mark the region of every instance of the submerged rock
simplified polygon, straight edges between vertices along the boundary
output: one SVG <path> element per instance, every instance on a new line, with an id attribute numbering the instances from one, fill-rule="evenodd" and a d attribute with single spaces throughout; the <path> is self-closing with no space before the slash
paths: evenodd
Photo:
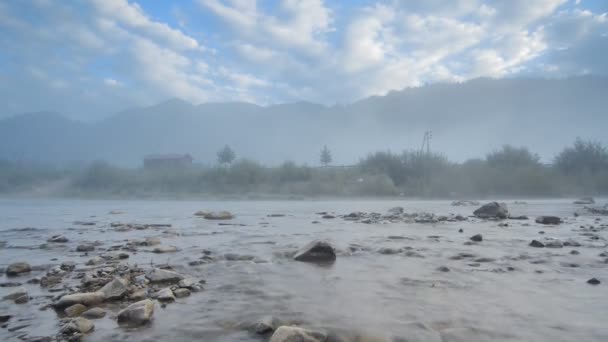
<path id="1" fill-rule="evenodd" d="M 476 217 L 483 218 L 489 218 L 506 219 L 509 215 L 508 209 L 505 203 L 491 202 L 482 206 L 473 212 Z"/>
<path id="2" fill-rule="evenodd" d="M 191 294 L 190 290 L 186 288 L 178 288 L 173 291 L 174 296 L 177 298 L 182 298 L 190 296 Z"/>
<path id="3" fill-rule="evenodd" d="M 599 285 L 601 282 L 596 278 L 592 278 L 588 280 L 587 283 L 591 285 Z"/>
<path id="4" fill-rule="evenodd" d="M 177 252 L 178 250 L 179 249 L 175 246 L 157 246 L 151 251 L 154 253 L 160 253 L 158 254 L 164 253 L 168 253 Z"/>
<path id="5" fill-rule="evenodd" d="M 156 268 L 151 270 L 146 273 L 146 277 L 149 281 L 153 283 L 168 282 L 177 282 L 185 278 L 184 276 L 178 273 L 172 271 Z"/>
<path id="6" fill-rule="evenodd" d="M 97 319 L 105 317 L 106 313 L 105 309 L 99 308 L 92 308 L 85 311 L 80 315 L 88 319 Z"/>
<path id="7" fill-rule="evenodd" d="M 451 203 L 451 206 L 476 206 L 480 204 L 478 201 L 472 200 L 456 200 Z"/>
<path id="8" fill-rule="evenodd" d="M 139 326 L 148 323 L 151 319 L 153 315 L 154 311 L 154 303 L 151 299 L 146 299 L 132 304 L 123 310 L 118 313 L 117 319 L 118 323 L 122 325 L 133 326 Z"/>
<path id="9" fill-rule="evenodd" d="M 26 288 L 24 287 L 19 287 L 7 295 L 6 294 L 3 298 L 3 300 L 11 300 L 15 301 L 20 298 L 25 296 L 26 298 L 28 295 L 28 293 Z"/>
<path id="10" fill-rule="evenodd" d="M 75 333 L 82 333 L 82 334 L 90 332 L 94 329 L 94 323 L 86 318 L 78 317 L 79 318 L 74 318 L 65 325 L 61 329 L 60 333 L 64 335 L 71 335 Z"/>
<path id="11" fill-rule="evenodd" d="M 95 250 L 95 246 L 92 244 L 82 244 L 77 246 L 76 251 L 81 252 L 88 252 L 93 251 Z"/>
<path id="12" fill-rule="evenodd" d="M 68 238 L 62 235 L 55 235 L 48 239 L 47 238 L 47 242 L 54 243 L 65 243 L 69 242 Z"/>
<path id="13" fill-rule="evenodd" d="M 535 222 L 540 224 L 551 225 L 557 225 L 561 223 L 561 219 L 559 217 L 555 216 L 540 216 L 536 218 Z"/>
<path id="14" fill-rule="evenodd" d="M 21 274 L 26 273 L 31 271 L 31 267 L 28 263 L 24 262 L 17 262 L 11 264 L 6 268 L 5 272 L 7 276 L 17 276 Z"/>
<path id="15" fill-rule="evenodd" d="M 299 327 L 287 326 L 281 326 L 274 332 L 269 341 L 270 342 L 323 342 L 327 340 L 327 335 L 321 332 L 314 331 L 305 329 Z"/>
<path id="16" fill-rule="evenodd" d="M 275 319 L 271 316 L 266 316 L 261 319 L 252 325 L 251 330 L 259 335 L 263 335 L 268 334 L 274 331 L 275 327 Z"/>
<path id="17" fill-rule="evenodd" d="M 211 220 L 229 220 L 234 218 L 233 214 L 227 211 L 214 212 L 200 211 L 199 211 L 194 214 L 196 216 L 201 216 L 206 219 Z"/>
<path id="18" fill-rule="evenodd" d="M 78 316 L 87 310 L 87 307 L 81 304 L 74 304 L 74 305 L 67 307 L 64 311 L 65 314 L 69 317 L 76 317 Z"/>
<path id="19" fill-rule="evenodd" d="M 404 213 L 404 209 L 405 208 L 397 206 L 399 207 L 394 207 L 388 210 L 387 213 L 389 215 L 400 215 Z"/>
<path id="20" fill-rule="evenodd" d="M 294 255 L 294 259 L 298 261 L 309 262 L 332 262 L 336 260 L 336 255 L 334 247 L 328 242 L 320 240 L 314 240 L 302 248 Z"/>

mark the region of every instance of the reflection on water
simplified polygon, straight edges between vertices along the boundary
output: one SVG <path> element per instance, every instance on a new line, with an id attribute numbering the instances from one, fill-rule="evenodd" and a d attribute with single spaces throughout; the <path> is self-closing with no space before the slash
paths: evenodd
<path id="1" fill-rule="evenodd" d="M 407 211 L 470 215 L 474 207 L 451 207 L 448 201 L 273 201 L 245 202 L 15 200 L 0 200 L 0 268 L 21 259 L 35 266 L 54 265 L 70 259 L 82 265 L 90 258 L 74 251 L 78 243 L 100 241 L 103 248 L 158 236 L 164 245 L 178 246 L 178 253 L 151 254 L 152 247 L 140 247 L 127 261 L 145 268 L 152 264 L 171 264 L 178 272 L 207 280 L 206 290 L 181 299 L 165 308 L 157 307 L 152 325 L 130 332 L 118 328 L 112 314 L 95 321 L 95 332 L 86 338 L 91 341 L 142 340 L 152 341 L 225 340 L 260 341 L 245 328 L 266 315 L 284 322 L 330 331 L 381 338 L 394 336 L 422 340 L 441 332 L 445 341 L 527 340 L 532 341 L 608 341 L 604 318 L 608 316 L 608 266 L 598 255 L 605 250 L 605 230 L 596 231 L 594 240 L 576 230 L 582 225 L 601 225 L 591 216 L 572 217 L 575 208 L 571 200 L 536 200 L 508 206 L 514 215 L 558 215 L 567 219 L 559 227 L 539 226 L 533 220 L 509 222 L 509 227 L 499 227 L 497 223 L 477 220 L 431 224 L 390 223 L 368 225 L 336 219 L 322 219 L 314 213 L 323 211 L 345 214 L 355 211 L 384 212 L 399 204 Z M 0 312 L 7 312 L 35 326 L 35 335 L 53 335 L 58 331 L 56 315 L 52 310 L 37 310 L 49 293 L 37 285 L 25 284 L 34 300 L 20 306 L 6 301 L 0 302 Z M 339 251 L 335 264 L 323 266 L 292 261 L 293 252 L 313 239 L 328 239 Z M 569 254 L 572 248 L 546 249 L 530 248 L 527 243 L 542 236 L 565 240 L 571 238 L 581 242 L 577 255 Z M 227 210 L 236 214 L 235 225 L 224 225 L 193 216 L 197 210 Z M 170 228 L 156 227 L 143 230 L 116 231 L 110 226 L 111 222 L 172 224 Z M 65 245 L 40 247 L 54 234 L 63 234 L 71 241 Z M 483 243 L 467 244 L 471 235 L 483 233 Z M 591 276 L 603 280 L 601 285 L 593 287 L 585 283 Z M 0 339 L 15 338 L 18 334 L 0 329 Z M 395 254 L 381 254 L 376 251 L 389 247 L 401 250 Z M 35 271 L 18 282 L 42 275 L 45 271 Z M 73 225 L 74 221 L 92 221 L 94 226 Z M 576 263 L 580 267 L 563 267 L 563 262 Z M 12 289 L 0 288 L 0 298 Z M 545 261 L 531 264 L 532 259 Z M 123 214 L 108 214 L 114 210 Z"/>

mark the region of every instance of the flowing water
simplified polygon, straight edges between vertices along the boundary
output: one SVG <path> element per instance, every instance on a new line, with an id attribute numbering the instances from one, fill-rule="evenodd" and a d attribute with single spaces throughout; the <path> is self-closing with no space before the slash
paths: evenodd
<path id="1" fill-rule="evenodd" d="M 125 261 L 145 268 L 166 263 L 182 274 L 206 280 L 205 290 L 180 299 L 164 308 L 157 305 L 152 323 L 140 329 L 126 330 L 116 324 L 117 305 L 107 307 L 111 314 L 95 322 L 95 331 L 85 337 L 87 341 L 267 341 L 248 331 L 247 326 L 265 316 L 273 316 L 288 324 L 296 324 L 314 329 L 363 336 L 373 341 L 399 337 L 406 341 L 442 340 L 449 341 L 608 341 L 608 263 L 599 254 L 606 251 L 607 218 L 584 215 L 574 218 L 574 210 L 583 211 L 570 200 L 532 200 L 523 205 L 507 202 L 512 215 L 529 215 L 531 220 L 520 221 L 508 220 L 509 227 L 499 227 L 499 222 L 470 219 L 464 222 L 363 224 L 340 219 L 323 219 L 315 213 L 323 211 L 345 214 L 356 211 L 385 213 L 390 207 L 401 206 L 408 212 L 454 213 L 469 216 L 476 207 L 451 207 L 449 201 L 363 201 L 151 201 L 0 200 L 0 269 L 15 261 L 26 261 L 35 268 L 30 274 L 14 278 L 1 275 L 0 282 L 21 282 L 32 298 L 29 303 L 18 305 L 8 301 L 0 301 L 0 312 L 13 315 L 7 327 L 0 329 L 0 340 L 10 340 L 25 336 L 54 336 L 59 329 L 57 314 L 52 310 L 38 310 L 55 295 L 37 285 L 25 283 L 30 278 L 44 275 L 48 266 L 74 260 L 80 268 L 89 259 L 109 247 L 152 236 L 160 237 L 163 245 L 178 246 L 178 253 L 151 254 L 151 247 L 141 247 Z M 338 249 L 337 261 L 331 265 L 319 265 L 294 261 L 290 257 L 294 251 L 314 239 L 327 239 Z M 192 215 L 199 210 L 228 210 L 236 215 L 229 226 Z M 573 239 L 581 243 L 581 247 L 535 248 L 528 246 L 531 239 Z M 156 228 L 118 232 L 109 225 L 113 222 L 171 224 L 171 228 Z M 543 226 L 533 222 L 536 215 L 558 215 L 566 221 L 558 226 Z M 87 256 L 74 250 L 79 243 L 99 241 L 103 244 Z M 40 248 L 51 235 L 64 234 L 70 243 Z M 207 264 L 189 267 L 189 262 L 200 259 L 206 250 L 215 259 Z M 405 248 L 403 252 L 387 255 L 377 252 L 382 247 Z M 251 260 L 226 260 L 229 253 L 255 257 Z M 483 242 L 470 245 L 469 236 L 483 234 Z M 603 282 L 595 287 L 586 283 L 592 276 Z M 11 292 L 12 287 L 0 287 L 0 298 Z M 463 252 L 475 254 L 469 258 L 451 258 Z M 93 226 L 76 225 L 73 221 L 93 221 Z M 9 328 L 21 324 L 30 326 L 11 332 Z M 449 272 L 438 271 L 439 266 L 448 266 Z M 269 214 L 285 214 L 281 217 L 268 217 Z M 569 254 L 575 248 L 580 254 Z"/>

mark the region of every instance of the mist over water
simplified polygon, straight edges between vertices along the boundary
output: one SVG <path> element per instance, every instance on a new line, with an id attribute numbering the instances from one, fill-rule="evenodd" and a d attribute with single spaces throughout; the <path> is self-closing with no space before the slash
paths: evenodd
<path id="1" fill-rule="evenodd" d="M 375 342 L 608 341 L 608 115 L 608 2 L 597 0 L 460 0 L 456 1 L 200 0 L 153 1 L 149 0 L 23 1 L 0 1 L 0 340 L 33 342 L 128 341 Z"/>

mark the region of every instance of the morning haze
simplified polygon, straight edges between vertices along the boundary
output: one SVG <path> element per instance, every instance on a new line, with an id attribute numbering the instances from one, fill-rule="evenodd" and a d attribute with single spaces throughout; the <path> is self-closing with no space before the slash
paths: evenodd
<path id="1" fill-rule="evenodd" d="M 169 0 L 0 0 L 0 340 L 38 342 L 90 341 L 415 342 L 608 341 L 608 295 L 608 114 L 608 4 L 598 0 L 359 0 Z"/>

